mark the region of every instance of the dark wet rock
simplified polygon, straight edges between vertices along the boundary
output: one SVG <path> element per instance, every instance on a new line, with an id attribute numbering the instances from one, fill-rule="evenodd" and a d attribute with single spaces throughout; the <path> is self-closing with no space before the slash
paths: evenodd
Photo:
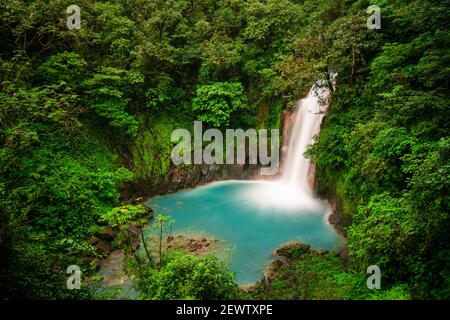
<path id="1" fill-rule="evenodd" d="M 261 279 L 261 283 L 266 287 L 270 286 L 270 279 L 266 276 L 265 276 Z"/>
<path id="2" fill-rule="evenodd" d="M 110 252 L 112 248 L 111 249 L 111 245 L 109 242 L 102 240 L 95 245 L 95 246 L 97 253 L 101 255 L 104 254 L 106 254 Z"/>
<path id="3" fill-rule="evenodd" d="M 134 225 L 128 228 L 128 232 L 133 236 L 139 236 L 141 228 L 139 225 Z"/>
<path id="4" fill-rule="evenodd" d="M 243 287 L 241 288 L 248 293 L 252 293 L 256 292 L 256 288 L 255 286 L 257 285 L 251 285 L 253 286 Z"/>
<path id="5" fill-rule="evenodd" d="M 121 194 L 124 199 L 132 199 L 121 202 L 125 204 L 142 199 L 146 199 L 152 196 L 176 192 L 183 189 L 188 189 L 214 181 L 218 181 L 230 179 L 242 179 L 247 180 L 255 178 L 259 175 L 259 166 L 253 165 L 241 165 L 237 164 L 233 165 L 204 165 L 193 165 L 187 168 L 180 166 L 174 166 L 170 168 L 167 178 L 159 180 L 149 179 L 133 180 L 133 182 L 126 182 L 121 187 Z M 139 204 L 143 204 L 141 201 Z"/>
<path id="6" fill-rule="evenodd" d="M 88 240 L 88 242 L 87 240 L 88 244 L 93 245 L 97 244 L 100 240 L 99 238 L 95 236 L 91 236 Z"/>
<path id="7" fill-rule="evenodd" d="M 325 255 L 329 253 L 330 252 L 326 250 L 316 249 L 315 251 L 317 255 L 321 256 Z"/>
<path id="8" fill-rule="evenodd" d="M 114 231 L 111 227 L 107 226 L 105 227 L 103 227 L 102 231 L 101 231 L 95 235 L 100 239 L 106 241 L 113 241 L 114 239 Z"/>
<path id="9" fill-rule="evenodd" d="M 90 256 L 83 258 L 83 264 L 87 266 L 95 265 L 94 266 L 96 271 L 97 270 L 98 270 L 101 264 L 101 260 L 95 258 L 95 257 Z"/>
<path id="10" fill-rule="evenodd" d="M 334 228 L 338 233 L 340 235 L 345 238 L 346 234 L 344 227 L 351 224 L 351 218 L 345 218 L 343 212 L 343 201 L 335 195 L 324 195 L 329 204 L 331 209 L 331 213 L 328 217 L 328 221 Z"/>
<path id="11" fill-rule="evenodd" d="M 209 166 L 207 165 L 202 165 L 201 168 L 201 172 L 203 176 L 206 176 L 208 174 L 209 170 Z"/>
<path id="12" fill-rule="evenodd" d="M 275 259 L 272 263 L 272 268 L 274 269 L 278 269 L 282 267 L 282 263 L 278 258 L 276 261 Z"/>
<path id="13" fill-rule="evenodd" d="M 140 246 L 140 242 L 138 238 L 136 239 L 134 239 L 131 243 L 131 247 L 135 250 Z"/>
<path id="14" fill-rule="evenodd" d="M 278 258 L 272 262 L 272 269 L 276 270 L 277 269 L 286 269 L 289 265 L 289 263 L 286 257 L 282 256 L 278 256 Z"/>
<path id="15" fill-rule="evenodd" d="M 203 175 L 206 176 L 203 178 L 207 181 L 213 181 L 216 177 L 221 176 L 221 169 L 220 165 L 210 165 L 209 167 L 208 165 L 208 170 L 207 174 Z"/>
<path id="16" fill-rule="evenodd" d="M 339 256 L 343 262 L 344 265 L 348 265 L 349 261 L 348 250 L 347 246 L 343 246 L 339 252 Z"/>
<path id="17" fill-rule="evenodd" d="M 235 165 L 231 165 L 226 167 L 226 176 L 232 178 L 230 177 L 240 176 L 244 176 L 245 178 L 245 174 L 244 165 L 240 165 L 236 164 Z"/>
<path id="18" fill-rule="evenodd" d="M 269 279 L 269 281 L 276 278 L 278 274 L 276 274 L 278 273 L 272 270 L 270 270 L 266 272 L 265 277 L 265 278 Z"/>
<path id="19" fill-rule="evenodd" d="M 142 207 L 143 206 L 146 211 L 146 218 L 150 219 L 151 217 L 152 219 L 153 215 L 154 210 L 149 206 L 144 203 L 141 203 Z"/>

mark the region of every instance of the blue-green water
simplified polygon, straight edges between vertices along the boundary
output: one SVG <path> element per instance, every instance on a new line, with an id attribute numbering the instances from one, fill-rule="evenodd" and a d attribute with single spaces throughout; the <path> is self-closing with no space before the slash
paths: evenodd
<path id="1" fill-rule="evenodd" d="M 237 283 L 242 284 L 253 282 L 261 278 L 273 251 L 280 245 L 289 241 L 299 241 L 303 243 L 310 244 L 312 248 L 323 249 L 337 249 L 340 244 L 340 239 L 336 232 L 326 221 L 327 207 L 321 204 L 314 208 L 306 209 L 287 207 L 265 206 L 263 193 L 259 202 L 254 196 L 264 182 L 248 181 L 227 181 L 218 182 L 173 194 L 152 198 L 147 202 L 157 212 L 161 209 L 175 220 L 172 231 L 176 234 L 193 233 L 205 233 L 225 242 L 229 246 L 233 248 L 230 252 L 230 267 L 237 275 Z"/>

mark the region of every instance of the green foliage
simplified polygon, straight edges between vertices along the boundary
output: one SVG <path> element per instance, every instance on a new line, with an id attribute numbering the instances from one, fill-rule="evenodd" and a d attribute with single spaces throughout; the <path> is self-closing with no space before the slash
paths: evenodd
<path id="1" fill-rule="evenodd" d="M 140 274 L 137 283 L 137 289 L 139 290 L 141 299 L 146 299 L 159 300 L 166 299 L 170 300 L 187 299 L 204 299 L 208 300 L 225 299 L 234 299 L 238 288 L 233 282 L 235 277 L 228 271 L 223 263 L 218 261 L 214 256 L 195 257 L 188 254 L 177 252 L 171 252 L 163 258 L 164 263 L 160 270 L 149 269 Z"/>
<path id="2" fill-rule="evenodd" d="M 110 226 L 113 228 L 127 229 L 133 226 L 142 224 L 146 222 L 147 220 L 145 216 L 147 210 L 141 205 L 129 205 L 124 206 L 116 207 L 101 216 L 101 220 L 105 221 Z"/>
<path id="3" fill-rule="evenodd" d="M 448 298 L 449 276 L 447 272 L 449 246 L 447 232 L 449 224 L 449 202 L 444 190 L 448 188 L 450 181 L 448 166 L 448 100 L 448 51 L 449 37 L 448 26 L 443 26 L 443 17 L 448 15 L 448 4 L 418 0 L 408 3 L 382 3 L 383 26 L 379 33 L 369 33 L 355 25 L 343 31 L 347 36 L 333 30 L 333 43 L 328 56 L 335 62 L 339 72 L 337 87 L 328 116 L 315 145 L 308 152 L 318 165 L 320 191 L 328 193 L 337 192 L 346 204 L 344 215 L 351 216 L 351 224 L 347 230 L 352 267 L 362 270 L 371 264 L 379 264 L 386 284 L 393 285 L 392 293 L 380 294 L 379 298 L 398 298 L 407 297 L 410 290 L 412 298 Z M 353 38 L 358 40 L 354 52 L 355 60 L 349 56 Z M 336 20 L 352 26 L 351 15 Z M 409 288 L 401 287 L 406 282 Z"/>
<path id="4" fill-rule="evenodd" d="M 175 221 L 170 219 L 170 218 L 171 217 L 160 214 L 155 215 L 155 220 L 152 227 L 156 228 L 159 234 L 159 260 L 158 269 L 159 271 L 163 264 L 162 249 L 163 234 L 170 226 L 170 230 L 172 230 L 172 226 Z"/>
<path id="5" fill-rule="evenodd" d="M 245 98 L 243 94 L 243 87 L 241 83 L 234 83 L 225 82 L 221 83 L 216 83 L 209 85 L 203 85 L 198 88 L 196 92 L 196 95 L 192 102 L 192 108 L 198 115 L 198 119 L 216 127 L 225 127 L 229 125 L 232 115 L 237 111 L 245 108 Z"/>
<path id="6" fill-rule="evenodd" d="M 387 280 L 394 275 L 399 276 L 402 271 L 396 267 L 409 253 L 414 248 L 405 245 L 414 232 L 407 209 L 387 194 L 373 196 L 367 205 L 359 207 L 358 212 L 352 215 L 353 220 L 353 224 L 348 230 L 348 239 L 351 256 L 354 257 L 355 262 L 363 269 L 372 264 L 378 265 L 383 270 L 384 280 Z"/>
<path id="7" fill-rule="evenodd" d="M 125 254 L 134 256 L 137 264 L 141 263 L 139 256 L 136 252 L 132 244 L 135 239 L 133 239 L 135 234 L 133 229 L 137 229 L 140 234 L 147 256 L 149 265 L 153 265 L 153 260 L 147 248 L 146 241 L 143 235 L 142 229 L 150 218 L 146 209 L 143 205 L 132 205 L 130 204 L 114 208 L 101 216 L 101 220 L 107 223 L 115 232 L 115 241 L 125 250 Z"/>
<path id="8" fill-rule="evenodd" d="M 161 182 L 169 172 L 171 161 L 171 151 L 173 146 L 171 142 L 171 132 L 179 126 L 183 127 L 173 120 L 165 118 L 156 118 L 151 127 L 140 132 L 130 147 L 133 158 L 134 170 L 136 179 L 147 179 L 151 178 Z"/>
<path id="9" fill-rule="evenodd" d="M 410 299 L 408 288 L 402 284 L 391 288 L 385 289 L 386 285 L 383 282 L 381 290 L 368 290 L 366 284 L 366 275 L 363 273 L 359 273 L 346 268 L 339 257 L 334 254 L 328 253 L 320 255 L 313 251 L 306 250 L 301 250 L 302 254 L 297 250 L 294 252 L 281 252 L 284 256 L 288 258 L 289 265 L 286 267 L 275 267 L 276 277 L 271 279 L 268 286 L 261 283 L 257 286 L 255 291 L 251 294 L 251 298 L 258 299 L 290 299 L 323 300 L 340 300 L 391 299 L 395 300 Z"/>
<path id="10" fill-rule="evenodd" d="M 126 112 L 129 100 L 126 96 L 129 91 L 136 85 L 143 82 L 142 76 L 138 74 L 121 69 L 109 67 L 103 67 L 90 78 L 84 81 L 82 85 L 86 90 L 86 104 L 91 106 L 97 114 L 109 120 L 112 127 L 125 128 L 129 134 L 136 135 L 139 128 L 139 123 L 135 118 Z"/>
<path id="11" fill-rule="evenodd" d="M 9 273 L 1 275 L 1 282 L 0 293 L 4 296 L 16 298 L 39 299 L 45 299 L 49 300 L 58 299 L 92 299 L 94 295 L 92 289 L 82 283 L 80 290 L 68 290 L 66 268 L 72 264 L 81 265 L 79 257 L 90 254 L 91 253 L 77 251 L 77 252 L 67 250 L 64 246 L 52 248 L 42 242 L 37 242 L 35 238 L 32 243 L 24 243 L 14 249 L 14 255 L 8 255 L 8 261 L 2 259 L 2 271 Z M 88 272 L 88 268 L 82 268 L 82 278 Z"/>
<path id="12" fill-rule="evenodd" d="M 95 56 L 102 56 L 101 65 L 106 66 L 110 66 L 116 68 L 121 68 L 128 65 L 132 60 L 131 56 L 135 43 L 138 37 L 135 22 L 125 15 L 125 7 L 119 3 L 99 2 L 91 2 L 87 7 L 83 5 L 83 11 L 82 16 L 84 27 L 87 29 L 85 35 L 83 31 L 84 40 L 95 50 Z M 87 46 L 83 46 L 83 50 L 90 49 Z"/>
<path id="13" fill-rule="evenodd" d="M 370 300 L 411 300 L 411 295 L 410 295 L 408 287 L 404 285 L 397 285 L 388 290 L 376 291 L 368 296 L 369 301 Z"/>
<path id="14" fill-rule="evenodd" d="M 70 87 L 75 87 L 79 85 L 79 81 L 83 78 L 86 71 L 87 62 L 77 53 L 73 52 L 62 52 L 52 56 L 45 62 L 40 65 L 37 70 L 37 74 L 41 79 L 45 79 L 49 83 L 58 84 L 62 82 L 66 83 Z"/>

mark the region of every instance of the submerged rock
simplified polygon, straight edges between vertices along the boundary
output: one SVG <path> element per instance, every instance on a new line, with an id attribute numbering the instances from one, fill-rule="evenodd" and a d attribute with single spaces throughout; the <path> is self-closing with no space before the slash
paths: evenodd
<path id="1" fill-rule="evenodd" d="M 177 248 L 187 252 L 196 254 L 197 255 L 202 255 L 214 249 L 214 244 L 218 241 L 215 239 L 210 239 L 203 237 L 187 237 L 180 235 L 175 236 L 177 237 L 171 236 L 166 237 L 166 244 L 165 244 L 167 248 Z"/>

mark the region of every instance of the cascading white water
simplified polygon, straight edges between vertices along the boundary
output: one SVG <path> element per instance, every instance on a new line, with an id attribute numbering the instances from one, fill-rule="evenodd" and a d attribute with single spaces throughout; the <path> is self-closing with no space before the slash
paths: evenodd
<path id="1" fill-rule="evenodd" d="M 283 173 L 280 182 L 298 190 L 302 193 L 312 196 L 311 186 L 309 176 L 311 173 L 311 163 L 309 159 L 305 158 L 304 153 L 309 145 L 313 142 L 313 138 L 319 131 L 324 114 L 326 110 L 328 97 L 330 93 L 328 88 L 324 87 L 321 82 L 317 82 L 310 90 L 306 97 L 297 102 L 297 107 L 294 124 L 290 135 L 287 156 L 283 166 Z"/>
<path id="2" fill-rule="evenodd" d="M 310 160 L 305 158 L 304 154 L 308 147 L 313 141 L 313 137 L 319 132 L 322 120 L 327 107 L 330 94 L 330 89 L 326 87 L 322 81 L 318 81 L 312 87 L 306 97 L 298 101 L 294 124 L 287 140 L 289 141 L 286 158 L 282 167 L 282 175 L 278 180 L 256 185 L 251 191 L 249 197 L 253 202 L 265 207 L 275 207 L 289 209 L 307 209 L 314 210 L 324 205 L 314 197 L 309 176 L 312 173 Z M 336 75 L 332 73 L 331 78 L 334 88 L 334 79 Z"/>

